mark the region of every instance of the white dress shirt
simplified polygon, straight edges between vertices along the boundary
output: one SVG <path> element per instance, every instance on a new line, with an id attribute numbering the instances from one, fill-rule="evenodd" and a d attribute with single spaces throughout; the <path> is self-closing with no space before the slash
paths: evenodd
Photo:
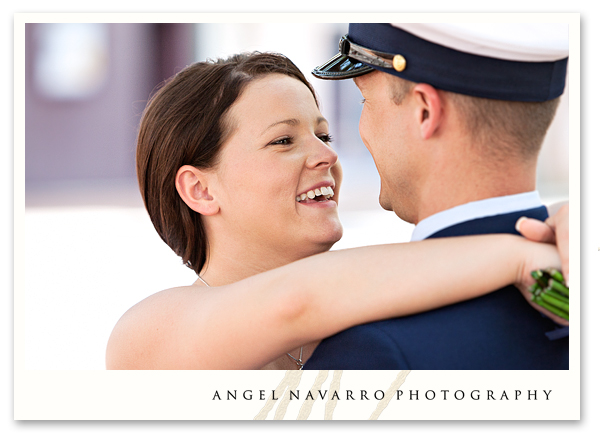
<path id="1" fill-rule="evenodd" d="M 453 225 L 475 219 L 535 208 L 542 206 L 541 199 L 537 191 L 530 192 L 513 195 L 492 198 L 466 203 L 429 216 L 418 223 L 412 233 L 411 241 L 419 241 L 424 239 L 439 231 L 447 228 Z"/>

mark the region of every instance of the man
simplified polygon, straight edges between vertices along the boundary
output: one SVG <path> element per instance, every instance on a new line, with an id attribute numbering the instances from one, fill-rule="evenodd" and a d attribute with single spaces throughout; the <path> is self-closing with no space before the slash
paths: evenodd
<path id="1" fill-rule="evenodd" d="M 568 51 L 568 28 L 552 25 L 350 24 L 348 35 L 341 39 L 339 54 L 312 72 L 315 76 L 326 79 L 353 79 L 365 99 L 360 124 L 361 137 L 373 157 L 381 178 L 380 204 L 406 221 L 416 224 L 412 240 L 491 233 L 516 233 L 515 224 L 521 216 L 546 221 L 548 213 L 535 190 L 537 156 L 547 129 L 551 122 L 565 85 Z M 305 365 L 305 369 L 568 369 L 568 327 L 562 328 L 527 304 L 516 288 L 508 287 L 477 299 L 412 316 L 357 326 L 323 341 Z"/>

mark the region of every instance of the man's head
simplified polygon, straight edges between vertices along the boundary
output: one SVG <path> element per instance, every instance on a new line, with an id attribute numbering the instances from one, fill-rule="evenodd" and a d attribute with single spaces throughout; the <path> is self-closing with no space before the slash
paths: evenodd
<path id="1" fill-rule="evenodd" d="M 569 41 L 561 46 L 562 34 L 550 25 L 537 28 L 526 25 L 487 25 L 483 26 L 429 25 L 351 24 L 349 34 L 340 41 L 340 53 L 312 72 L 315 76 L 326 79 L 353 78 L 365 99 L 360 125 L 361 137 L 372 154 L 382 180 L 380 203 L 384 208 L 395 211 L 401 218 L 415 223 L 429 215 L 464 202 L 533 189 L 535 182 L 535 164 L 542 141 L 555 112 L 559 97 L 564 88 Z"/>

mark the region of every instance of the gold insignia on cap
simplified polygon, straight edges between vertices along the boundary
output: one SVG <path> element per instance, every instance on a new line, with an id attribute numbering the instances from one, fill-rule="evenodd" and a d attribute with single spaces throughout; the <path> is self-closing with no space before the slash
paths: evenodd
<path id="1" fill-rule="evenodd" d="M 406 67 L 406 59 L 401 55 L 398 54 L 393 57 L 393 66 L 395 70 L 399 72 L 403 71 Z"/>

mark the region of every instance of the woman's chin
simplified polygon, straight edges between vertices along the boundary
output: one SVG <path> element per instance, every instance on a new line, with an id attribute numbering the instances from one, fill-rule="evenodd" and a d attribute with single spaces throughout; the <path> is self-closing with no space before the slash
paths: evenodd
<path id="1" fill-rule="evenodd" d="M 322 230 L 323 233 L 319 236 L 317 242 L 322 248 L 321 252 L 327 251 L 336 243 L 342 238 L 343 234 L 343 230 L 342 225 L 338 223 L 335 227 L 331 227 L 328 231 Z"/>

